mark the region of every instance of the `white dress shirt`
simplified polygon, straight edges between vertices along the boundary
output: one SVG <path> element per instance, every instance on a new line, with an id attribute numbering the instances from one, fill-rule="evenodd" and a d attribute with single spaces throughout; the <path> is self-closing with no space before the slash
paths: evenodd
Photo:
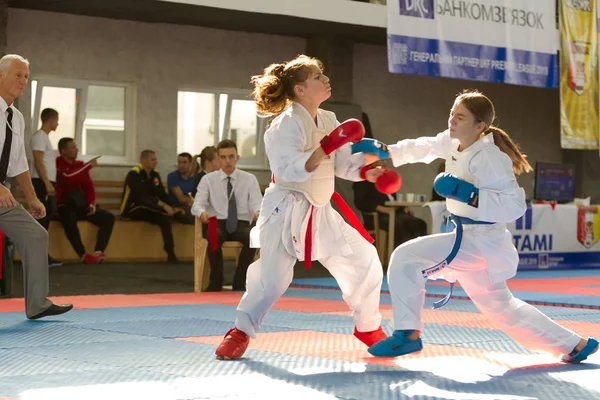
<path id="1" fill-rule="evenodd" d="M 11 105 L 13 116 L 11 125 L 13 131 L 11 148 L 7 173 L 7 177 L 15 177 L 29 170 L 24 143 L 24 119 L 22 114 L 15 107 Z M 8 116 L 7 110 L 9 106 L 4 99 L 0 96 L 0 112 L 2 113 L 2 117 L 0 117 L 0 154 L 2 151 L 6 136 L 6 128 Z"/>
<path id="2" fill-rule="evenodd" d="M 221 170 L 217 170 L 206 175 L 200 181 L 191 211 L 192 214 L 199 217 L 203 212 L 207 212 L 212 216 L 216 216 L 218 220 L 226 220 L 228 216 L 228 212 L 229 200 L 227 194 L 227 181 L 228 175 Z M 237 169 L 230 175 L 231 181 L 236 201 L 237 208 L 238 220 L 252 222 L 255 214 L 260 211 L 262 196 L 257 178 L 253 174 Z"/>

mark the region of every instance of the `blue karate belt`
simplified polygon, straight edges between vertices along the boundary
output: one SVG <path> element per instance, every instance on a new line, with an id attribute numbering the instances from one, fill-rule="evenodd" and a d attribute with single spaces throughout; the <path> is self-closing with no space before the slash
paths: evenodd
<path id="1" fill-rule="evenodd" d="M 430 276 L 446 268 L 453 260 L 456 256 L 461 246 L 463 235 L 463 225 L 469 225 L 482 224 L 487 225 L 494 224 L 494 222 L 480 221 L 474 220 L 466 217 L 462 217 L 451 214 L 448 219 L 446 227 L 446 232 L 452 232 L 456 230 L 453 246 L 448 256 L 441 262 L 434 266 L 421 271 L 424 278 L 426 279 Z M 432 308 L 439 309 L 448 303 L 451 298 L 455 282 L 450 282 L 450 291 L 444 298 L 434 303 Z"/>

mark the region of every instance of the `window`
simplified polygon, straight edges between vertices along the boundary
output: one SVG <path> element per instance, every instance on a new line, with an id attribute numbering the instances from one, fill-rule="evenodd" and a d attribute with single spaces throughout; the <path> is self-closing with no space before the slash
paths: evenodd
<path id="1" fill-rule="evenodd" d="M 55 108 L 59 113 L 59 125 L 55 133 L 50 136 L 52 145 L 56 149 L 60 139 L 64 137 L 73 137 L 79 147 L 79 154 L 88 158 L 101 155 L 99 162 L 104 164 L 117 163 L 129 163 L 133 158 L 133 138 L 134 134 L 132 126 L 133 104 L 133 90 L 132 85 L 57 79 L 40 79 L 32 80 L 32 126 L 37 129 L 41 124 L 40 117 L 41 111 L 45 108 Z"/>
<path id="2" fill-rule="evenodd" d="M 254 101 L 248 98 L 248 93 L 229 90 L 205 90 L 200 92 L 186 91 L 178 91 L 178 153 L 187 152 L 198 155 L 204 147 L 212 145 L 216 146 L 222 139 L 230 139 L 235 141 L 241 158 L 238 164 L 239 168 L 258 169 L 267 169 L 268 165 L 264 149 L 263 136 L 267 126 L 267 119 L 258 117 Z"/>

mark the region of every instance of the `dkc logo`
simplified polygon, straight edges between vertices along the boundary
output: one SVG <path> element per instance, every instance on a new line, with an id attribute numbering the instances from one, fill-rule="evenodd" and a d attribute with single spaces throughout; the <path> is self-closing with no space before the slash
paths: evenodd
<path id="1" fill-rule="evenodd" d="M 400 15 L 416 17 L 431 19 L 434 19 L 434 0 L 399 0 L 400 8 Z"/>

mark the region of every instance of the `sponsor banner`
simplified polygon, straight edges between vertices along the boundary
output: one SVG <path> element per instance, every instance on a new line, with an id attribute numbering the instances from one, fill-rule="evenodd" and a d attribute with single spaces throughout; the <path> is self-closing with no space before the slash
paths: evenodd
<path id="1" fill-rule="evenodd" d="M 600 267 L 600 206 L 589 206 L 534 204 L 529 206 L 524 215 L 513 223 L 506 224 L 513 237 L 513 243 L 519 252 L 520 258 L 519 269 L 541 269 L 591 267 Z M 444 201 L 426 203 L 432 214 L 432 233 L 444 232 L 445 226 L 449 213 L 446 209 Z"/>
<path id="2" fill-rule="evenodd" d="M 558 86 L 556 22 L 555 24 L 555 0 L 388 0 L 388 62 L 390 72 L 395 73 L 434 76 L 552 88 Z"/>
<path id="3" fill-rule="evenodd" d="M 597 8 L 596 0 L 565 0 L 560 2 L 560 98 L 561 132 L 561 147 L 568 149 L 595 149 L 599 147 L 598 119 L 599 115 L 598 57 Z"/>

